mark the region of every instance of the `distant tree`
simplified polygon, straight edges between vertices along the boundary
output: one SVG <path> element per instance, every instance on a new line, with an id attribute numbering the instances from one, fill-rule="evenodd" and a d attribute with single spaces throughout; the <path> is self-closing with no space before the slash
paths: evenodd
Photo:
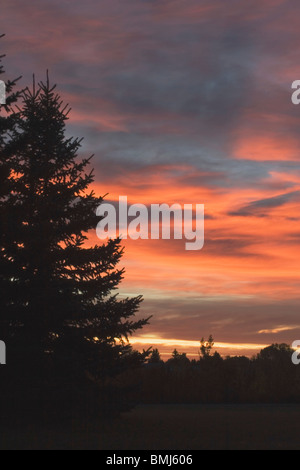
<path id="1" fill-rule="evenodd" d="M 158 349 L 153 349 L 150 355 L 148 362 L 151 363 L 161 363 L 162 361 L 160 354 Z"/>
<path id="2" fill-rule="evenodd" d="M 292 355 L 293 351 L 291 347 L 288 345 L 284 343 L 279 344 L 275 343 L 261 350 L 257 357 L 258 360 L 277 361 L 281 360 L 290 362 L 291 360 Z"/>
<path id="3" fill-rule="evenodd" d="M 178 349 L 174 349 L 173 353 L 172 351 L 172 356 L 167 362 L 167 364 L 171 365 L 175 365 L 184 366 L 190 364 L 190 362 L 186 354 L 187 353 L 180 353 L 176 350 Z"/>
<path id="4" fill-rule="evenodd" d="M 172 359 L 175 359 L 176 360 L 180 358 L 181 356 L 181 354 L 176 350 L 178 349 L 174 349 L 172 353 Z"/>
<path id="5" fill-rule="evenodd" d="M 255 391 L 257 394 L 260 401 L 271 402 L 284 402 L 294 401 L 299 391 L 299 384 L 297 374 L 297 368 L 294 367 L 291 360 L 293 351 L 290 346 L 284 343 L 279 344 L 273 344 L 261 350 L 254 361 L 255 375 L 255 380 L 254 382 L 256 386 Z"/>
<path id="6" fill-rule="evenodd" d="M 223 361 L 222 356 L 216 351 L 215 351 L 212 357 L 215 361 Z"/>
<path id="7" fill-rule="evenodd" d="M 114 292 L 123 278 L 124 270 L 116 268 L 123 254 L 119 240 L 109 240 L 106 244 L 90 246 L 88 242 L 88 232 L 97 226 L 96 209 L 102 201 L 89 188 L 94 179 L 93 171 L 88 170 L 91 158 L 79 159 L 78 154 L 82 140 L 65 138 L 65 123 L 68 118 L 69 111 L 48 81 L 24 90 L 18 116 L 18 125 L 11 130 L 11 139 L 5 147 L 5 153 L 9 159 L 9 173 L 6 178 L 11 190 L 2 200 L 2 209 L 6 215 L 6 236 L 2 240 L 1 257 L 9 261 L 9 270 L 1 269 L 1 279 L 8 288 L 0 318 L 0 325 L 8 321 L 7 348 L 15 367 L 15 374 L 21 376 L 24 383 L 19 386 L 28 388 L 33 404 L 36 399 L 33 390 L 37 390 L 40 398 L 48 403 L 50 390 L 55 390 L 55 401 L 78 409 L 79 396 L 87 392 L 86 406 L 115 402 L 113 406 L 118 407 L 125 394 L 117 391 L 122 388 L 122 382 L 115 379 L 124 371 L 144 361 L 147 354 L 133 354 L 128 341 L 130 335 L 147 324 L 149 319 L 134 320 L 142 300 L 141 296 L 119 300 Z M 89 393 L 94 394 L 95 402 L 91 402 Z"/>
<path id="8" fill-rule="evenodd" d="M 201 339 L 200 344 L 200 350 L 199 352 L 200 358 L 204 359 L 208 357 L 210 357 L 212 348 L 213 348 L 214 344 L 214 340 L 212 336 L 213 335 L 210 335 L 207 341 L 203 338 Z"/>

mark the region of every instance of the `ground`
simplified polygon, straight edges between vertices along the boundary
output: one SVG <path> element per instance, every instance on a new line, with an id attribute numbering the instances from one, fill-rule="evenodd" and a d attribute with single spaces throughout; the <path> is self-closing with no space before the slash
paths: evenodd
<path id="1" fill-rule="evenodd" d="M 84 427 L 68 429 L 62 427 L 52 428 L 48 427 L 35 429 L 32 425 L 7 431 L 2 425 L 0 429 L 0 449 L 92 449 L 115 450 L 186 450 L 219 449 L 283 449 L 300 450 L 299 424 L 300 416 L 300 405 L 149 405 L 139 407 L 112 423 L 99 424 L 95 422 L 88 429 Z"/>

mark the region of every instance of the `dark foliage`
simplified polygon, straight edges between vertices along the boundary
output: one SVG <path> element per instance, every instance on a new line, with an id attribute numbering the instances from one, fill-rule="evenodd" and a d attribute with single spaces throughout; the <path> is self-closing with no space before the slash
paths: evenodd
<path id="1" fill-rule="evenodd" d="M 125 270 L 117 268 L 123 253 L 119 240 L 110 240 L 106 244 L 92 246 L 88 245 L 88 233 L 97 225 L 96 209 L 102 201 L 89 188 L 94 179 L 93 171 L 89 169 L 91 158 L 80 159 L 78 155 L 81 140 L 65 138 L 65 126 L 69 112 L 48 80 L 22 92 L 15 111 L 10 108 L 19 96 L 11 94 L 7 106 L 1 108 L 0 135 L 1 176 L 0 213 L 1 232 L 0 247 L 0 282 L 1 298 L 0 333 L 7 346 L 8 360 L 1 386 L 2 402 L 6 408 L 27 410 L 38 417 L 73 417 L 79 414 L 114 413 L 132 406 L 128 399 L 128 387 L 122 377 L 124 371 L 138 367 L 148 355 L 133 352 L 127 340 L 132 333 L 146 325 L 148 320 L 134 320 L 142 300 L 141 296 L 120 300 L 114 293 L 123 277 Z M 8 92 L 12 92 L 14 83 L 8 83 Z"/>
<path id="2" fill-rule="evenodd" d="M 164 404 L 168 403 L 195 404 L 228 403 L 300 403 L 300 367 L 293 364 L 291 359 L 293 351 L 287 344 L 274 344 L 262 350 L 257 356 L 251 359 L 244 357 L 228 357 L 224 359 L 216 352 L 212 355 L 202 354 L 198 361 L 194 360 L 190 361 L 185 354 L 180 354 L 174 350 L 172 358 L 165 362 L 150 363 L 145 365 L 141 373 L 141 381 L 140 398 L 143 403 Z"/>

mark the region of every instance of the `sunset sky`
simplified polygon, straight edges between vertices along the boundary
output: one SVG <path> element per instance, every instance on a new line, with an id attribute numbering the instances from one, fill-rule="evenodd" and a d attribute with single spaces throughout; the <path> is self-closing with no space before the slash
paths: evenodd
<path id="1" fill-rule="evenodd" d="M 219 353 L 252 355 L 265 345 L 275 342 L 292 342 L 300 338 L 299 308 L 300 304 L 300 107 L 291 103 L 291 83 L 300 78 L 300 3 L 295 0 L 187 0 L 62 0 L 1 0 L 0 31 L 7 35 L 1 42 L 1 52 L 6 53 L 5 68 L 10 79 L 23 74 L 21 86 L 29 85 L 34 71 L 38 80 L 45 79 L 47 68 L 62 97 L 72 108 L 67 134 L 84 138 L 82 155 L 95 154 L 96 193 L 116 202 L 120 195 L 127 195 L 129 203 L 205 204 L 205 245 L 202 251 L 186 251 L 182 240 L 124 240 L 125 252 L 122 262 L 127 271 L 119 294 L 132 296 L 142 294 L 145 298 L 141 311 L 142 316 L 153 315 L 151 324 L 132 340 L 136 347 L 155 346 L 167 356 L 175 348 L 196 355 L 200 338 L 213 334 Z"/>

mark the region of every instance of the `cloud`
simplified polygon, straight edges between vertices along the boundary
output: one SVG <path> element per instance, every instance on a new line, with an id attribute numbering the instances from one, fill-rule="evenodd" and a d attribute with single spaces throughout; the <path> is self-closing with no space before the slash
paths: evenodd
<path id="1" fill-rule="evenodd" d="M 292 330 L 299 329 L 299 326 L 280 326 L 270 329 L 259 330 L 258 333 L 259 334 L 277 334 L 283 332 Z"/>
<path id="2" fill-rule="evenodd" d="M 235 211 L 230 212 L 229 215 L 234 216 L 239 216 L 246 217 L 250 216 L 263 217 L 267 216 L 269 210 L 280 207 L 292 201 L 299 201 L 300 191 L 296 191 L 276 196 L 255 201 L 251 202 L 252 203 L 246 205 Z"/>

